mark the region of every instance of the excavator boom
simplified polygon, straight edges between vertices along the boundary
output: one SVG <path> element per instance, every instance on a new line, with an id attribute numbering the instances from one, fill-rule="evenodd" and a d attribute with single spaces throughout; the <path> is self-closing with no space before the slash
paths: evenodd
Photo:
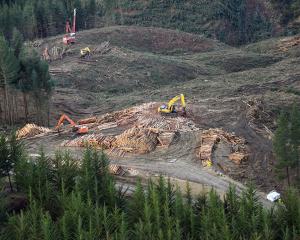
<path id="1" fill-rule="evenodd" d="M 73 19 L 73 23 L 71 27 L 70 22 L 71 21 L 67 20 L 65 28 L 66 34 L 63 38 L 63 43 L 67 45 L 70 44 L 75 43 L 76 27 L 76 9 L 74 9 Z"/>
<path id="2" fill-rule="evenodd" d="M 74 9 L 73 20 L 72 33 L 75 33 L 76 31 L 76 8 Z"/>
<path id="3" fill-rule="evenodd" d="M 63 114 L 60 118 L 55 128 L 55 130 L 59 130 L 59 129 L 65 120 L 69 122 L 73 130 L 74 131 L 78 133 L 79 134 L 83 134 L 88 133 L 88 129 L 89 130 L 87 126 L 76 125 L 76 123 L 70 118 L 65 114 Z"/>
<path id="4" fill-rule="evenodd" d="M 60 118 L 55 128 L 56 130 L 60 128 L 64 121 L 67 120 L 69 122 L 72 127 L 76 125 L 74 121 L 67 116 L 68 115 L 63 114 Z"/>

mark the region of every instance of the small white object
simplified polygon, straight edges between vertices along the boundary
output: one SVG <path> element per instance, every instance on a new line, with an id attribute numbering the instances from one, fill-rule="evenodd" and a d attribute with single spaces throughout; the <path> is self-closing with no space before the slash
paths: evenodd
<path id="1" fill-rule="evenodd" d="M 137 170 L 130 168 L 127 170 L 130 175 L 133 176 L 137 176 L 139 173 Z"/>
<path id="2" fill-rule="evenodd" d="M 178 160 L 176 159 L 172 159 L 167 162 L 171 163 L 174 163 Z"/>
<path id="3" fill-rule="evenodd" d="M 279 193 L 274 190 L 272 191 L 267 195 L 267 199 L 272 202 L 274 202 L 280 199 L 281 196 L 280 193 Z"/>

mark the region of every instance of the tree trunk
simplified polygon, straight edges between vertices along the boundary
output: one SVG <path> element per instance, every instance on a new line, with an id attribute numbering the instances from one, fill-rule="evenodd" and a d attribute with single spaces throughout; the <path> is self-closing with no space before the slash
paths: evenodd
<path id="1" fill-rule="evenodd" d="M 298 159 L 297 170 L 297 180 L 300 180 L 300 159 Z"/>
<path id="2" fill-rule="evenodd" d="M 12 99 L 12 111 L 13 123 L 15 124 L 17 122 L 18 118 L 17 103 L 17 91 L 14 90 L 13 92 Z"/>
<path id="3" fill-rule="evenodd" d="M 287 177 L 288 185 L 290 188 L 290 180 L 289 167 L 286 167 L 286 171 Z"/>
<path id="4" fill-rule="evenodd" d="M 2 102 L 0 102 L 0 118 L 1 122 L 0 120 L 1 123 L 4 118 L 3 114 L 4 116 L 4 114 L 2 106 Z M 2 96 L 1 92 L 0 95 L 2 100 L 3 99 Z"/>
<path id="5" fill-rule="evenodd" d="M 28 121 L 28 106 L 27 97 L 25 92 L 23 92 L 23 98 L 24 106 L 25 120 L 27 124 Z"/>
<path id="6" fill-rule="evenodd" d="M 47 124 L 49 128 L 50 126 L 50 102 L 48 102 L 47 111 Z"/>
<path id="7" fill-rule="evenodd" d="M 12 184 L 10 174 L 8 172 L 8 176 L 10 187 L 12 193 L 13 191 L 14 193 Z"/>
<path id="8" fill-rule="evenodd" d="M 9 122 L 8 111 L 8 97 L 7 88 L 4 82 L 4 88 L 3 86 L 4 92 L 4 120 L 7 125 L 8 120 Z"/>

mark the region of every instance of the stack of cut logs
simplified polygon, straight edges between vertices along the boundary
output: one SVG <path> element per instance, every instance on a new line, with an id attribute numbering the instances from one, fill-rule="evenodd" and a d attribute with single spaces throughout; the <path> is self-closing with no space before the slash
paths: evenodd
<path id="1" fill-rule="evenodd" d="M 157 143 L 157 138 L 158 134 L 152 131 L 146 129 L 134 127 L 132 128 L 127 130 L 121 134 L 117 136 L 116 137 L 116 141 L 113 142 L 113 146 L 117 148 L 121 149 L 127 152 L 140 153 L 140 154 L 147 153 L 154 150 L 156 148 L 158 141 Z"/>
<path id="2" fill-rule="evenodd" d="M 40 127 L 35 124 L 26 124 L 25 126 L 16 132 L 16 135 L 18 139 L 27 138 L 35 136 L 43 133 L 47 133 L 51 131 L 50 129 L 42 127 Z"/>
<path id="3" fill-rule="evenodd" d="M 72 140 L 64 141 L 62 144 L 62 146 L 71 147 L 79 147 L 92 146 L 97 148 L 108 149 L 112 147 L 112 143 L 115 141 L 115 137 L 111 136 L 104 136 L 101 134 L 87 134 L 89 135 L 84 135 L 76 138 Z"/>
<path id="4" fill-rule="evenodd" d="M 174 140 L 176 135 L 176 133 L 174 132 L 163 132 L 159 134 L 157 138 L 161 146 L 168 147 L 169 147 Z"/>
<path id="5" fill-rule="evenodd" d="M 229 159 L 235 163 L 239 165 L 242 161 L 247 160 L 248 157 L 247 152 L 245 145 L 245 139 L 238 137 L 233 134 L 226 132 L 221 129 L 208 129 L 210 130 L 203 131 L 201 135 L 201 144 L 199 153 L 199 157 L 203 165 L 204 166 L 205 166 L 210 162 L 212 162 L 212 155 L 213 151 L 216 146 L 216 144 L 222 140 L 230 144 L 231 144 L 232 150 L 231 154 L 229 155 Z"/>
<path id="6" fill-rule="evenodd" d="M 199 155 L 201 161 L 203 166 L 206 166 L 213 160 L 211 159 L 213 150 L 214 150 L 215 144 L 219 142 L 220 140 L 220 136 L 216 133 L 210 130 L 206 130 L 208 131 L 204 131 L 201 135 L 201 143 Z"/>

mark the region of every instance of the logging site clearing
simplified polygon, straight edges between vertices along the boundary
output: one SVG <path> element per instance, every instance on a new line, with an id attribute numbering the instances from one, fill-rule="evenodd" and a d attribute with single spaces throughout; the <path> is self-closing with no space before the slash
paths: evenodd
<path id="1" fill-rule="evenodd" d="M 57 150 L 67 150 L 76 158 L 81 158 L 84 147 L 91 146 L 101 149 L 108 155 L 111 162 L 111 170 L 121 182 L 129 184 L 139 177 L 145 179 L 162 175 L 175 179 L 178 183 L 187 180 L 197 189 L 205 190 L 213 187 L 222 195 L 232 183 L 241 191 L 247 182 L 252 182 L 261 192 L 268 192 L 278 185 L 272 169 L 274 162 L 271 139 L 275 128 L 275 117 L 281 106 L 289 105 L 294 101 L 299 101 L 300 83 L 300 63 L 297 53 L 299 39 L 273 39 L 237 48 L 197 35 L 159 28 L 135 27 L 121 27 L 117 26 L 77 32 L 75 45 L 63 46 L 60 36 L 27 43 L 42 53 L 46 46 L 49 52 L 50 73 L 57 83 L 52 99 L 50 118 L 50 128 L 33 124 L 29 124 L 18 130 L 17 136 L 24 141 L 27 151 L 34 156 L 42 147 L 48 156 L 54 155 Z M 159 106 L 181 92 L 186 96 L 186 116 L 166 116 L 156 111 Z M 74 133 L 69 125 L 65 125 L 58 131 L 53 128 L 62 114 L 67 114 L 81 126 L 86 126 L 89 130 L 87 134 L 81 135 Z M 80 58 L 80 49 L 88 46 L 92 50 L 88 58 Z"/>

